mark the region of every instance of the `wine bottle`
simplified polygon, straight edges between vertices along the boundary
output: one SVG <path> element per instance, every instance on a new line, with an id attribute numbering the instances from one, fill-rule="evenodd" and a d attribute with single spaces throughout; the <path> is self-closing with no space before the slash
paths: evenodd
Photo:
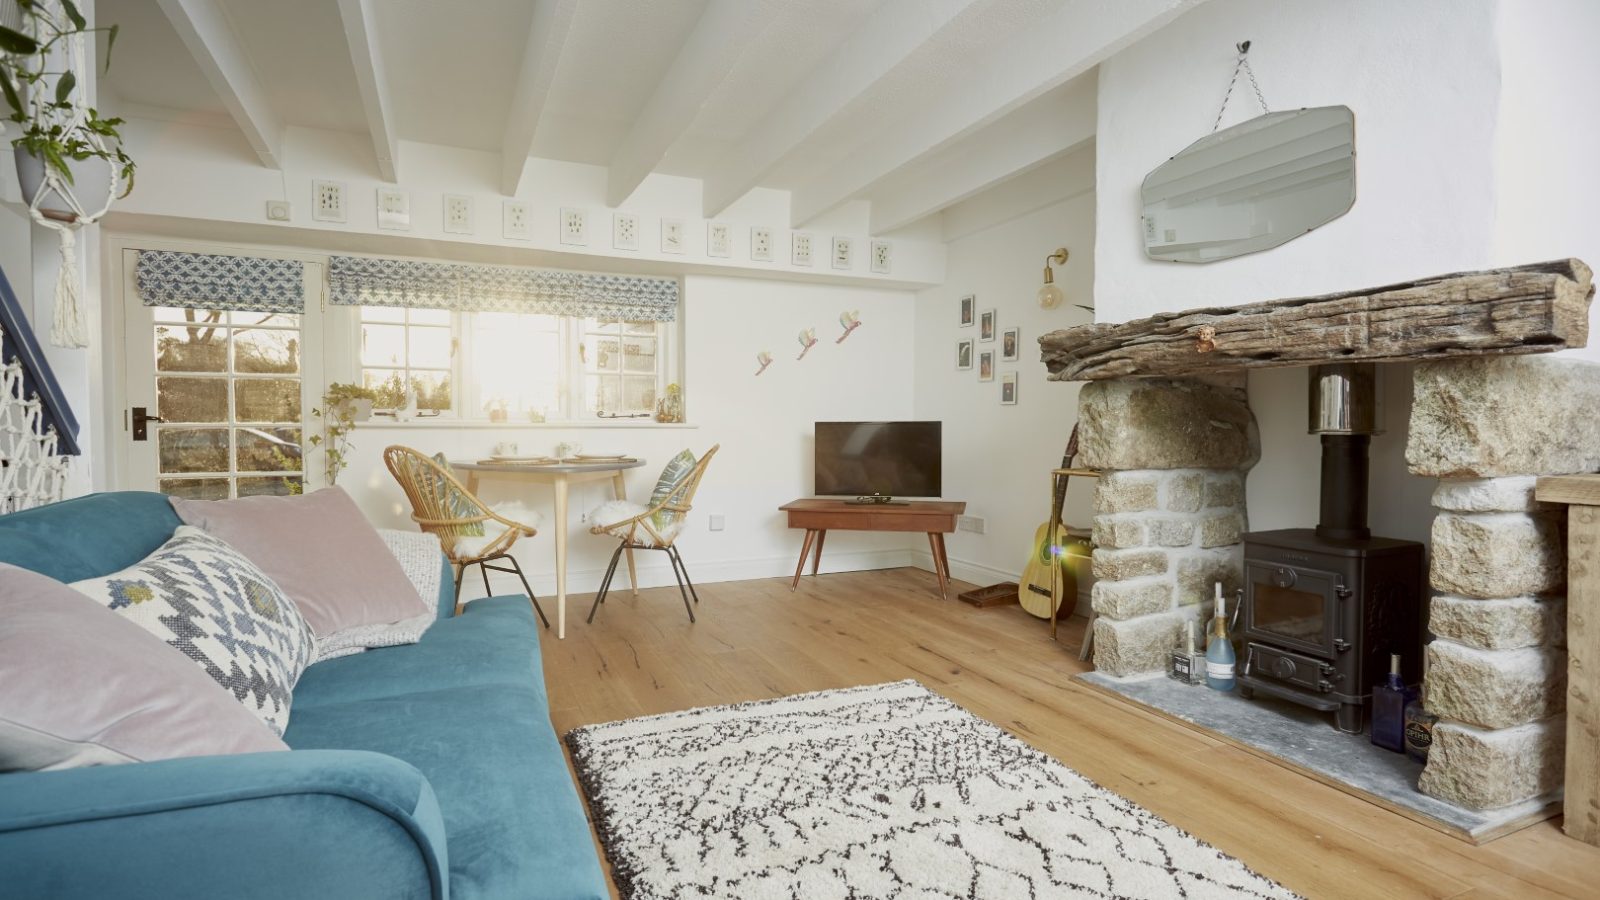
<path id="1" fill-rule="evenodd" d="M 1407 689 L 1401 674 L 1401 655 L 1390 654 L 1390 670 L 1384 683 L 1374 686 L 1371 732 L 1370 739 L 1373 744 L 1395 752 L 1405 752 L 1405 707 L 1416 695 Z"/>
<path id="2" fill-rule="evenodd" d="M 1236 656 L 1229 636 L 1221 582 L 1215 585 L 1214 616 L 1209 632 L 1205 656 L 1205 682 L 1208 687 L 1221 691 L 1233 691 L 1236 682 L 1235 673 Z"/>
<path id="3" fill-rule="evenodd" d="M 1201 683 L 1204 678 L 1205 657 L 1197 648 L 1195 621 L 1188 619 L 1185 623 L 1185 643 L 1172 651 L 1168 676 L 1182 683 L 1193 685 Z"/>

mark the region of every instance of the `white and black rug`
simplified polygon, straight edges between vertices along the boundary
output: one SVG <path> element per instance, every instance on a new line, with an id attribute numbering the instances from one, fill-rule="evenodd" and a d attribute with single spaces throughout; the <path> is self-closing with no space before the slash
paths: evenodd
<path id="1" fill-rule="evenodd" d="M 1119 795 L 1113 794 L 912 680 L 633 719 L 576 729 L 566 736 L 623 898 L 921 898 L 1294 898 L 1294 894 Z"/>

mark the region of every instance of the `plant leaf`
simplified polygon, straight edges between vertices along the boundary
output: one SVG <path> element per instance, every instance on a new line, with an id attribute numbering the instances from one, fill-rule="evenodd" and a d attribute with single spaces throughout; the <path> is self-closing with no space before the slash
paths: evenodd
<path id="1" fill-rule="evenodd" d="M 36 40 L 27 35 L 4 26 L 0 26 L 0 50 L 10 53 L 22 55 L 31 55 L 38 52 L 39 46 Z"/>
<path id="2" fill-rule="evenodd" d="M 111 58 L 111 52 L 119 32 L 119 25 L 113 24 L 107 30 L 107 39 L 105 53 L 105 60 L 103 66 L 103 71 L 108 72 Z"/>
<path id="3" fill-rule="evenodd" d="M 57 104 L 68 104 L 72 93 L 76 85 L 76 78 L 73 72 L 69 71 L 63 73 L 57 81 L 55 93 Z"/>
<path id="4" fill-rule="evenodd" d="M 9 70 L 0 66 L 0 90 L 3 90 L 5 100 L 15 115 L 19 117 L 23 115 L 22 102 L 13 82 Z"/>
<path id="5" fill-rule="evenodd" d="M 82 16 L 77 7 L 71 0 L 61 0 L 62 5 L 65 12 L 76 28 L 81 31 L 87 27 L 87 20 Z"/>

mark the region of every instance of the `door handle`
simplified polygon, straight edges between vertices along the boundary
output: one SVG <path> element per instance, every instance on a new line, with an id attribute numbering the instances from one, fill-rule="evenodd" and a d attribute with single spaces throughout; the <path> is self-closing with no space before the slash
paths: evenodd
<path id="1" fill-rule="evenodd" d="M 144 441 L 148 440 L 147 424 L 151 422 L 166 422 L 163 418 L 158 415 L 147 414 L 147 407 L 133 407 L 131 411 L 131 421 L 132 441 Z"/>

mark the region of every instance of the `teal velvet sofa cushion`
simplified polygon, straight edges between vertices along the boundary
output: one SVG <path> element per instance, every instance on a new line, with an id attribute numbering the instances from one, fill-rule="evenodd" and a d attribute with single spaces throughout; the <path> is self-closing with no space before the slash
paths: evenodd
<path id="1" fill-rule="evenodd" d="M 550 720 L 539 652 L 540 629 L 526 597 L 475 600 L 454 618 L 451 569 L 441 557 L 440 619 L 418 644 L 379 649 L 314 664 L 295 687 L 295 711 L 285 736 L 290 752 L 197 758 L 37 773 L 0 773 L 0 897 L 101 898 L 295 898 L 475 900 L 482 898 L 602 898 L 610 896 L 583 809 Z M 163 543 L 180 523 L 164 495 L 130 492 L 93 495 L 0 518 L 0 559 L 66 581 L 105 575 L 139 561 Z"/>

